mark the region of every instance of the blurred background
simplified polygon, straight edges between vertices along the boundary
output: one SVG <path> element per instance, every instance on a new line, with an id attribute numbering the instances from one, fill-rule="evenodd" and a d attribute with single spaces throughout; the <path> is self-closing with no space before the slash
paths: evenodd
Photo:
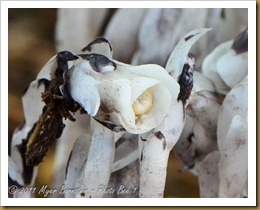
<path id="1" fill-rule="evenodd" d="M 208 39 L 202 40 L 194 50 L 199 59 L 204 56 L 218 44 L 234 37 L 237 33 L 241 31 L 247 22 L 247 11 L 241 12 L 239 8 L 234 14 L 241 14 L 235 19 L 236 15 L 230 16 L 230 12 L 223 9 L 218 9 L 205 12 L 193 11 L 189 11 L 186 16 L 181 9 L 175 9 L 173 14 L 169 10 L 161 11 L 146 11 L 128 14 L 126 23 L 122 30 L 118 27 L 121 23 L 117 22 L 113 17 L 120 16 L 120 12 L 116 9 L 105 9 L 97 11 L 99 9 L 90 9 L 86 12 L 82 13 L 82 18 L 77 17 L 76 23 L 71 22 L 76 11 L 64 11 L 62 12 L 57 9 L 9 9 L 8 42 L 8 94 L 8 127 L 9 141 L 16 127 L 21 124 L 24 120 L 21 98 L 25 88 L 30 82 L 34 80 L 40 70 L 47 61 L 60 50 L 65 49 L 76 52 L 83 48 L 96 37 L 105 35 L 111 41 L 114 51 L 115 59 L 126 62 L 138 64 L 151 62 L 164 65 L 169 54 L 179 39 L 190 30 L 203 26 L 217 28 L 214 32 L 210 34 Z M 168 172 L 165 193 L 165 197 L 199 197 L 198 181 L 197 178 L 187 171 L 180 173 L 179 170 L 182 165 L 174 153 L 171 153 L 169 161 Z M 41 186 L 46 184 L 51 185 L 53 161 L 53 155 L 55 151 L 55 143 L 39 167 L 39 171 L 36 182 L 37 186 Z M 198 23 L 188 22 L 194 14 L 200 15 Z M 149 55 L 146 56 L 147 51 L 146 46 L 141 46 L 146 40 L 151 49 Z M 230 33 L 224 30 L 228 25 L 234 21 L 240 24 L 232 24 L 233 29 L 229 29 Z M 135 17 L 144 24 L 131 24 L 132 17 Z M 82 23 L 84 16 L 86 19 L 86 27 L 82 27 Z M 146 29 L 152 24 L 156 26 L 150 31 Z M 154 41 L 154 37 L 148 35 L 154 32 L 157 42 Z M 166 43 L 171 34 L 175 38 Z M 175 20 L 176 28 L 172 27 L 172 19 Z M 157 17 L 159 12 L 161 12 L 160 17 L 153 21 L 153 17 Z M 67 22 L 61 21 L 61 17 L 65 18 Z M 214 15 L 220 18 L 215 21 Z M 221 26 L 223 26 L 223 30 L 217 30 Z M 200 59 L 198 60 L 198 69 L 200 66 Z M 56 28 L 59 21 L 59 29 Z M 127 30 L 127 35 L 123 35 Z M 133 29 L 128 31 L 129 27 Z M 79 26 L 75 26 L 78 22 Z"/>

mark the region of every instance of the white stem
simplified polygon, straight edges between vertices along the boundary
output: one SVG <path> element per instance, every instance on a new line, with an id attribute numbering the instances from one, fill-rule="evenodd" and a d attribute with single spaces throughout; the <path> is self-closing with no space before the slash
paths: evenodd
<path id="1" fill-rule="evenodd" d="M 109 22 L 104 35 L 110 42 L 115 50 L 114 53 L 114 58 L 123 62 L 129 62 L 133 54 L 137 47 L 138 37 L 138 33 L 140 26 L 140 25 L 145 14 L 147 9 L 143 8 L 138 9 L 124 8 L 119 8 L 115 13 Z M 134 20 L 130 20 L 133 18 L 134 16 Z"/>
<path id="2" fill-rule="evenodd" d="M 67 50 L 72 51 L 79 53 L 82 48 L 88 43 L 91 42 L 94 37 L 96 37 L 99 31 L 102 26 L 106 16 L 108 9 L 104 8 L 100 9 L 72 8 L 62 8 L 58 9 L 57 18 L 57 22 L 55 30 L 56 45 L 57 51 Z"/>
<path id="3" fill-rule="evenodd" d="M 65 120 L 64 122 L 66 126 L 65 127 L 63 131 L 62 136 L 57 140 L 55 154 L 54 158 L 53 175 L 52 184 L 52 188 L 56 189 L 60 189 L 62 186 L 64 182 L 65 178 L 65 173 L 68 160 L 71 151 L 75 152 L 75 142 L 79 137 L 80 134 L 87 134 L 91 131 L 89 131 L 89 127 L 88 125 L 90 120 L 89 116 L 85 114 L 83 115 L 78 112 L 80 111 L 78 111 L 75 116 L 76 122 L 73 122 L 69 120 Z M 63 195 L 61 194 L 57 191 L 57 193 L 54 193 L 49 196 L 53 197 L 59 197 Z M 84 141 L 86 145 L 90 140 L 89 139 L 85 139 L 81 141 Z M 81 145 L 78 149 L 83 150 L 82 146 Z M 86 151 L 83 151 L 83 155 L 86 154 Z"/>
<path id="4" fill-rule="evenodd" d="M 220 182 L 219 187 L 219 197 L 240 197 L 247 196 L 248 171 L 248 136 L 247 138 L 248 132 L 247 123 L 245 119 L 238 115 L 236 115 L 232 120 L 226 137 L 223 141 L 223 145 L 219 152 L 220 152 L 219 171 Z"/>
<path id="5" fill-rule="evenodd" d="M 75 185 L 81 174 L 81 171 L 84 165 L 87 160 L 87 155 L 88 157 L 89 150 L 91 143 L 91 138 L 90 134 L 83 134 L 78 137 L 73 146 L 70 156 L 68 160 L 65 177 L 65 181 L 63 186 L 59 189 L 63 190 L 57 194 L 64 194 L 61 192 L 65 192 L 64 195 L 66 198 L 75 197 L 75 193 L 68 191 L 64 190 L 67 189 L 75 189 L 78 187 Z"/>
<path id="6" fill-rule="evenodd" d="M 138 159 L 139 150 L 138 149 L 138 144 L 137 135 L 133 135 L 131 139 L 125 138 L 124 142 L 123 142 L 117 147 L 116 147 L 114 163 L 113 165 L 112 172 L 118 171 L 119 170 L 126 166 L 131 164 L 133 162 Z"/>
<path id="7" fill-rule="evenodd" d="M 92 141 L 89 149 L 88 158 L 84 168 L 82 171 L 80 179 L 78 183 L 81 187 L 85 187 L 89 190 L 82 194 L 77 194 L 77 197 L 102 197 L 104 193 L 102 186 L 108 186 L 108 183 L 114 158 L 115 149 L 114 136 L 114 132 L 106 128 L 97 122 L 93 119 L 91 120 L 92 136 Z"/>
<path id="8" fill-rule="evenodd" d="M 151 136 L 147 141 L 140 140 L 141 157 L 140 158 L 140 171 L 141 175 L 140 180 L 140 189 L 139 196 L 146 198 L 151 198 L 153 197 L 158 198 L 163 197 L 164 193 L 165 182 L 167 165 L 168 162 L 169 150 L 165 150 L 163 145 L 165 140 L 158 140 L 155 136 Z"/>
<path id="9" fill-rule="evenodd" d="M 149 197 L 157 197 L 155 198 L 163 197 L 164 193 L 165 181 L 166 177 L 168 160 L 169 154 L 175 144 L 179 138 L 183 128 L 184 124 L 185 118 L 183 114 L 183 106 L 182 102 L 176 102 L 178 101 L 172 103 L 170 112 L 165 119 L 163 123 L 151 132 L 147 138 L 145 135 L 141 136 L 139 141 L 140 157 L 140 187 L 139 196 L 148 198 Z"/>
<path id="10" fill-rule="evenodd" d="M 199 180 L 200 196 L 202 198 L 214 198 L 218 197 L 219 180 L 218 165 L 220 157 L 220 155 L 218 151 L 214 151 L 206 156 L 204 160 L 201 162 L 198 176 Z"/>

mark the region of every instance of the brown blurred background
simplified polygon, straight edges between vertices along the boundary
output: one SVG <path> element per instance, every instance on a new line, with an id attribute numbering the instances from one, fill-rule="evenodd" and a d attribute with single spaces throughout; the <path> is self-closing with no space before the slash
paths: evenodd
<path id="1" fill-rule="evenodd" d="M 21 99 L 25 87 L 33 80 L 34 80 L 37 74 L 50 57 L 51 57 L 56 53 L 55 48 L 54 37 L 57 9 L 9 9 L 8 42 L 8 54 L 9 58 L 8 63 L 9 67 L 8 88 L 8 135 L 10 139 L 15 128 L 24 121 Z M 199 197 L 198 182 L 196 177 L 187 172 L 180 173 L 177 171 L 181 168 L 181 164 L 174 154 L 171 154 L 169 161 L 168 172 L 165 193 L 165 197 Z M 51 180 L 52 158 L 55 151 L 55 145 L 49 150 L 47 157 L 44 158 L 44 162 L 40 164 L 36 184 L 39 187 L 46 184 L 50 186 Z"/>

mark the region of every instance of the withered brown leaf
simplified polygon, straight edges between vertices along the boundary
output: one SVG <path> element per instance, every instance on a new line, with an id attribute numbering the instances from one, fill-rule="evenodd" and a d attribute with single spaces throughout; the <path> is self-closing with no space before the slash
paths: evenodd
<path id="1" fill-rule="evenodd" d="M 63 74 L 67 69 L 66 65 L 67 61 L 58 60 L 59 66 L 55 73 L 55 77 L 50 81 L 49 85 L 45 88 L 45 92 L 42 94 L 42 99 L 45 103 L 40 117 L 28 134 L 26 139 L 27 145 L 25 157 L 26 157 L 26 164 L 29 166 L 35 166 L 39 164 L 47 153 L 49 147 L 54 141 L 60 137 L 62 133 L 65 126 L 63 122 L 63 118 L 75 121 L 75 119 L 73 116 L 74 113 L 82 107 L 72 99 L 63 96 L 60 90 L 60 86 L 64 83 L 63 78 Z M 64 56 L 64 53 L 61 55 Z"/>

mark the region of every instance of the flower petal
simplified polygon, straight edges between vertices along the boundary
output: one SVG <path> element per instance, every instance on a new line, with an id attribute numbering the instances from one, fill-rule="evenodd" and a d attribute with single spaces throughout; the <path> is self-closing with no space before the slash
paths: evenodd
<path id="1" fill-rule="evenodd" d="M 119 79 L 115 80 L 106 80 L 97 85 L 101 96 L 101 111 L 106 112 L 103 114 L 110 114 L 111 121 L 115 123 L 116 124 L 120 124 L 120 122 L 123 118 L 124 124 L 128 124 L 131 127 L 135 127 L 135 116 L 134 112 L 132 108 L 131 97 L 131 82 L 127 79 Z"/>
<path id="2" fill-rule="evenodd" d="M 158 65 L 154 64 L 147 64 L 145 65 L 135 66 L 127 65 L 124 67 L 126 71 L 136 74 L 140 76 L 151 78 L 161 81 L 168 89 L 172 95 L 173 100 L 174 99 L 177 99 L 179 92 L 179 85 L 176 81 L 176 80 L 172 78 L 166 70 L 162 67 Z"/>
<path id="3" fill-rule="evenodd" d="M 197 41 L 205 34 L 212 29 L 207 28 L 203 28 L 201 29 L 196 29 L 188 33 L 182 38 L 174 49 L 169 58 L 165 68 L 175 79 L 178 79 L 182 71 L 183 66 L 185 62 L 186 57 L 189 51 L 193 44 Z"/>
<path id="4" fill-rule="evenodd" d="M 87 61 L 82 61 L 75 66 L 70 69 L 69 72 L 69 78 L 70 76 L 68 88 L 72 98 L 80 104 L 91 116 L 95 116 L 99 108 L 100 104 L 100 96 L 98 90 L 96 86 L 99 82 L 85 72 L 88 69 L 92 69 Z"/>
<path id="5" fill-rule="evenodd" d="M 245 76 L 247 75 L 248 71 L 248 54 L 247 52 L 240 54 L 236 54 L 234 50 L 230 50 L 230 51 L 220 58 L 216 64 L 216 70 L 219 75 L 224 82 L 231 88 L 233 87 L 241 81 L 242 81 Z"/>

